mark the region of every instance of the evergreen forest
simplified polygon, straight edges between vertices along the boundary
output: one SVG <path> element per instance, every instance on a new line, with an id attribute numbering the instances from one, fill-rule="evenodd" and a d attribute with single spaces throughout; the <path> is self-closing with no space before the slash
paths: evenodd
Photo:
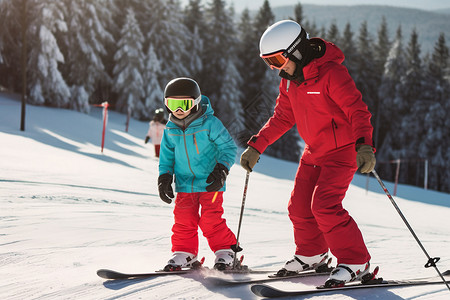
<path id="1" fill-rule="evenodd" d="M 223 0 L 190 0 L 184 7 L 176 0 L 0 0 L 0 90 L 16 93 L 24 93 L 28 104 L 70 109 L 88 113 L 93 105 L 108 101 L 112 109 L 140 120 L 150 120 L 157 108 L 163 107 L 163 91 L 167 82 L 176 77 L 185 76 L 195 79 L 199 84 L 203 94 L 210 98 L 216 115 L 228 129 L 239 146 L 245 146 L 247 140 L 258 131 L 272 114 L 278 92 L 279 76 L 259 58 L 259 39 L 264 30 L 276 21 L 272 8 L 267 0 L 255 13 L 246 9 L 238 14 Z M 367 22 L 363 22 L 359 28 L 352 28 L 349 22 L 341 32 L 333 22 L 329 28 L 320 28 L 303 13 L 300 1 L 292 10 L 290 18 L 301 24 L 312 37 L 320 37 L 336 44 L 346 55 L 345 63 L 372 114 L 378 173 L 387 180 L 393 180 L 400 162 L 399 182 L 450 193 L 450 68 L 449 48 L 442 32 L 429 53 L 423 53 L 415 30 L 408 36 L 403 35 L 401 26 L 397 27 L 394 39 L 389 37 L 387 20 L 383 18 L 377 26 L 377 32 L 369 32 Z M 267 149 L 266 154 L 292 161 L 298 161 L 304 145 L 295 128 L 293 128 Z"/>

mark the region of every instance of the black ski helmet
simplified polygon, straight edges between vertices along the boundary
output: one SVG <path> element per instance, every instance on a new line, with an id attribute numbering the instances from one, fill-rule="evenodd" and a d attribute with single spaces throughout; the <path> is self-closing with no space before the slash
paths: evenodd
<path id="1" fill-rule="evenodd" d="M 165 113 L 163 108 L 159 108 L 154 111 L 154 113 L 153 120 L 158 121 L 163 121 L 165 117 Z"/>
<path id="2" fill-rule="evenodd" d="M 190 78 L 184 77 L 179 77 L 181 78 L 176 78 L 170 81 L 166 86 L 164 92 L 164 98 L 176 96 L 187 96 L 191 97 L 195 99 L 194 105 L 198 104 L 200 101 L 201 92 L 197 82 Z"/>

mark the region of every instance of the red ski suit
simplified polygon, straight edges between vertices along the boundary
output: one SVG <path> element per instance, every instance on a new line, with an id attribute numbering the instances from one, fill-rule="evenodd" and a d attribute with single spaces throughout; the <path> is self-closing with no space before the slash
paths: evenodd
<path id="1" fill-rule="evenodd" d="M 342 206 L 345 194 L 357 168 L 356 159 L 355 142 L 372 145 L 372 127 L 370 121 L 371 115 L 345 66 L 341 65 L 344 59 L 342 51 L 333 44 L 325 41 L 326 51 L 322 57 L 312 60 L 303 70 L 305 81 L 301 83 L 282 79 L 279 88 L 279 93 L 273 115 L 258 133 L 247 143 L 261 153 L 287 131 L 295 125 L 306 146 L 302 155 L 296 176 L 294 188 L 288 206 L 289 216 L 293 224 L 297 255 L 313 256 L 330 250 L 340 263 L 353 264 L 363 264 L 371 259 L 356 223 Z"/>

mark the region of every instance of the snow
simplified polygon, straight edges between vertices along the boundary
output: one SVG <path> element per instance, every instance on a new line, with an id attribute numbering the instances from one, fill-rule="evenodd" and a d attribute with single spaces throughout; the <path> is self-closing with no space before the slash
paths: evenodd
<path id="1" fill-rule="evenodd" d="M 69 110 L 26 105 L 26 131 L 20 131 L 20 102 L 17 96 L 2 93 L 0 97 L 0 206 L 0 299 L 258 299 L 250 292 L 249 285 L 227 286 L 215 286 L 207 282 L 199 275 L 175 276 L 115 282 L 105 281 L 96 275 L 96 270 L 102 268 L 116 269 L 125 272 L 148 272 L 162 268 L 170 256 L 170 241 L 173 205 L 167 205 L 159 199 L 157 188 L 158 162 L 154 155 L 153 145 L 143 143 L 149 123 L 130 120 L 129 132 L 125 132 L 126 115 L 110 112 L 103 155 L 100 150 L 102 126 L 101 108 L 94 107 L 89 115 Z M 250 178 L 240 238 L 246 263 L 253 268 L 276 270 L 293 254 L 294 248 L 291 226 L 286 209 L 297 165 L 263 155 Z M 365 190 L 367 176 L 356 175 L 343 203 L 359 224 L 372 256 L 372 265 L 380 265 L 380 277 L 395 279 L 435 276 L 434 268 L 425 269 L 426 257 L 378 184 L 372 177 L 369 182 L 369 192 Z M 431 257 L 441 256 L 438 266 L 442 272 L 450 268 L 450 230 L 447 223 L 450 213 L 450 195 L 402 185 L 398 187 L 398 196 L 394 198 Z M 311 297 L 307 299 L 449 299 L 450 291 L 443 285 L 342 292 Z M 237 163 L 231 170 L 228 180 L 224 206 L 227 223 L 233 231 L 237 232 L 245 175 L 244 171 Z M 206 256 L 206 265 L 211 266 L 215 258 L 200 234 L 200 256 Z M 285 283 L 277 282 L 272 285 L 295 287 L 295 279 Z M 393 191 L 393 184 L 385 182 L 389 190 Z"/>

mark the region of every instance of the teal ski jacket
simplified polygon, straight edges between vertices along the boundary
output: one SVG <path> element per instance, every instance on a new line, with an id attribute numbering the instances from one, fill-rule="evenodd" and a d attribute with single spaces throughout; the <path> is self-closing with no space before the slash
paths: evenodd
<path id="1" fill-rule="evenodd" d="M 213 170 L 216 164 L 220 163 L 230 169 L 234 162 L 237 151 L 237 147 L 231 136 L 220 120 L 215 116 L 208 97 L 202 95 L 201 106 L 203 113 L 183 130 L 182 128 L 170 120 L 173 116 L 171 116 L 164 131 L 160 150 L 159 173 L 161 175 L 167 173 L 175 176 L 175 192 L 181 192 L 191 193 L 198 192 L 206 192 L 206 179 Z M 219 191 L 225 191 L 226 185 Z"/>

